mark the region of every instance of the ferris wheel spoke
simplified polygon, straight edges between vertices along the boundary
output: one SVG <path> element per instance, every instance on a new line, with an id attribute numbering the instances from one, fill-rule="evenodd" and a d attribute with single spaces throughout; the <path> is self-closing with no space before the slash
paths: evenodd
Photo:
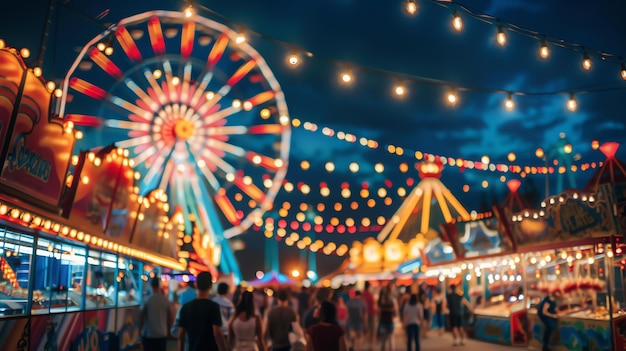
<path id="1" fill-rule="evenodd" d="M 174 162 L 169 161 L 171 162 L 167 162 L 164 169 L 159 182 L 159 188 L 162 189 L 167 189 L 168 182 L 169 180 L 173 175 L 174 166 Z"/>
<path id="2" fill-rule="evenodd" d="M 236 170 L 232 165 L 225 161 L 210 150 L 206 149 L 202 152 L 202 156 L 208 161 L 227 174 L 235 174 Z"/>
<path id="3" fill-rule="evenodd" d="M 216 203 L 226 218 L 231 224 L 236 225 L 240 224 L 240 219 L 238 218 L 236 209 L 228 197 L 227 197 L 225 189 L 220 188 L 214 197 Z"/>
<path id="4" fill-rule="evenodd" d="M 243 135 L 248 133 L 248 127 L 244 126 L 221 126 L 219 127 L 208 127 L 203 129 L 204 133 L 200 134 L 203 136 L 224 135 Z"/>
<path id="5" fill-rule="evenodd" d="M 79 78 L 74 77 L 70 79 L 69 86 L 74 90 L 85 95 L 98 100 L 103 100 L 106 96 L 105 90 L 95 85 L 84 80 Z"/>
<path id="6" fill-rule="evenodd" d="M 246 152 L 246 157 L 251 163 L 262 167 L 275 173 L 283 164 L 283 160 L 279 158 L 274 158 L 266 156 L 250 151 Z"/>
<path id="7" fill-rule="evenodd" d="M 208 56 L 207 60 L 207 64 L 209 71 L 212 71 L 215 66 L 219 61 L 223 55 L 225 50 L 228 45 L 229 41 L 228 35 L 226 33 L 222 33 L 217 40 L 214 45 Z"/>
<path id="8" fill-rule="evenodd" d="M 148 170 L 144 178 L 146 182 L 150 183 L 152 182 L 152 178 L 156 176 L 157 172 L 161 172 L 162 170 L 163 165 L 166 161 L 166 157 L 161 154 L 161 152 L 158 152 L 151 156 L 151 159 L 154 159 L 154 163 L 148 167 Z M 170 150 L 169 156 L 173 150 Z"/>
<path id="9" fill-rule="evenodd" d="M 95 47 L 92 47 L 89 51 L 89 56 L 91 60 L 105 72 L 111 76 L 116 79 L 120 78 L 123 74 L 120 68 L 116 65 L 102 52 Z"/>
<path id="10" fill-rule="evenodd" d="M 148 31 L 152 48 L 155 54 L 155 55 L 159 56 L 165 53 L 165 48 L 166 50 L 160 19 L 154 15 L 148 22 Z"/>
<path id="11" fill-rule="evenodd" d="M 180 84 L 180 82 L 174 84 L 174 76 L 172 70 L 171 64 L 169 60 L 164 60 L 163 64 L 163 68 L 165 73 L 165 81 L 163 82 L 161 87 L 165 94 L 169 98 L 169 102 L 173 102 L 178 101 L 178 87 Z"/>
<path id="12" fill-rule="evenodd" d="M 265 193 L 255 185 L 251 182 L 247 182 L 244 177 L 236 176 L 233 182 L 234 184 L 251 198 L 260 203 L 265 200 Z"/>
<path id="13" fill-rule="evenodd" d="M 120 129 L 125 129 L 131 131 L 135 131 L 150 132 L 150 126 L 146 123 L 129 121 L 117 120 L 107 119 L 109 120 L 104 120 L 103 124 L 108 127 Z"/>
<path id="14" fill-rule="evenodd" d="M 273 90 L 269 90 L 260 93 L 247 100 L 244 103 L 244 105 L 249 104 L 249 109 L 251 109 L 254 107 L 271 100 L 275 97 L 275 93 Z"/>
<path id="15" fill-rule="evenodd" d="M 191 81 L 192 65 L 190 62 L 187 62 L 184 67 L 183 72 L 183 77 L 180 97 L 180 101 L 184 102 L 186 104 L 190 103 L 189 98 L 190 90 L 193 91 L 190 86 Z"/>
<path id="16" fill-rule="evenodd" d="M 205 178 L 213 189 L 214 189 L 216 192 L 218 188 L 219 190 L 220 184 L 216 177 L 206 166 L 202 167 L 198 166 L 199 171 L 203 174 Z"/>
<path id="17" fill-rule="evenodd" d="M 193 49 L 195 34 L 195 21 L 187 21 L 183 26 L 181 38 L 181 54 L 183 58 L 188 59 L 190 56 Z"/>
<path id="18" fill-rule="evenodd" d="M 227 86 L 232 87 L 234 86 L 256 66 L 256 61 L 253 59 L 249 59 L 246 63 L 239 67 L 239 68 L 226 82 Z"/>
<path id="19" fill-rule="evenodd" d="M 128 78 L 123 81 L 127 87 L 149 107 L 149 109 L 152 113 L 156 112 L 159 108 L 159 104 L 153 99 L 130 78 Z"/>
<path id="20" fill-rule="evenodd" d="M 215 139 L 216 138 L 211 138 L 206 144 L 208 147 L 218 149 L 229 153 L 235 156 L 240 157 L 244 157 L 246 153 L 245 150 L 241 147 Z"/>
<path id="21" fill-rule="evenodd" d="M 151 143 L 151 136 L 149 135 L 145 135 L 143 136 L 119 141 L 115 143 L 117 147 L 121 148 L 125 148 L 127 149 L 136 147 L 140 145 L 150 145 Z"/>
<path id="22" fill-rule="evenodd" d="M 196 89 L 190 101 L 190 105 L 197 109 L 198 108 L 199 108 L 198 104 L 200 103 L 200 99 L 206 91 L 206 88 L 212 79 L 213 77 L 213 71 L 209 71 L 204 74 L 204 75 L 200 81 L 200 83 Z"/>
<path id="23" fill-rule="evenodd" d="M 165 105 L 167 102 L 165 95 L 163 91 L 153 75 L 153 73 L 146 69 L 145 71 L 144 69 L 144 76 L 152 89 L 156 98 L 155 100 L 159 101 L 160 105 Z"/>
<path id="24" fill-rule="evenodd" d="M 132 37 L 128 31 L 124 26 L 119 26 L 115 32 L 115 36 L 120 45 L 125 53 L 132 61 L 136 62 L 140 62 L 142 59 L 140 52 L 135 42 Z"/>
<path id="25" fill-rule="evenodd" d="M 260 125 L 252 126 L 248 128 L 248 132 L 251 134 L 274 134 L 279 135 L 283 133 L 285 131 L 286 127 L 280 124 L 262 124 L 264 125 Z"/>
<path id="26" fill-rule="evenodd" d="M 242 109 L 239 107 L 231 107 L 233 106 L 226 108 L 211 114 L 202 119 L 204 120 L 203 121 L 204 125 L 210 125 L 222 119 L 224 119 L 234 114 L 238 113 Z"/>
<path id="27" fill-rule="evenodd" d="M 76 126 L 93 127 L 102 127 L 104 123 L 104 119 L 98 116 L 94 116 L 79 114 L 66 114 L 65 119 L 67 121 L 72 121 Z"/>
<path id="28" fill-rule="evenodd" d="M 135 153 L 137 155 L 132 159 L 136 165 L 142 164 L 155 154 L 156 154 L 158 150 L 155 146 L 150 146 L 144 150 L 139 150 L 135 149 Z"/>
<path id="29" fill-rule="evenodd" d="M 126 110 L 139 116 L 147 116 L 151 115 L 151 113 L 123 99 L 116 96 L 110 97 L 110 101 L 114 104 Z"/>

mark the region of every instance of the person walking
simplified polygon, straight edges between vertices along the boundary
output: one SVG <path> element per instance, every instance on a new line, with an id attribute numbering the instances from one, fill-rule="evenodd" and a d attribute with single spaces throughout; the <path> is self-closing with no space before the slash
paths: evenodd
<path id="1" fill-rule="evenodd" d="M 408 302 L 405 306 L 403 310 L 402 320 L 405 327 L 407 339 L 407 351 L 412 351 L 411 345 L 415 344 L 415 351 L 420 351 L 420 325 L 424 319 L 424 311 L 422 303 L 419 302 L 417 294 L 411 294 Z"/>
<path id="2" fill-rule="evenodd" d="M 337 307 L 332 301 L 322 301 L 318 311 L 319 319 L 318 323 L 308 328 L 306 332 L 307 340 L 307 351 L 347 351 L 347 343 L 345 330 L 338 324 L 337 315 Z"/>
<path id="3" fill-rule="evenodd" d="M 383 287 L 380 293 L 378 302 L 379 318 L 378 333 L 381 343 L 381 351 L 387 350 L 392 351 L 393 349 L 393 342 L 392 337 L 394 330 L 394 319 L 397 314 L 397 305 L 391 294 L 392 292 L 390 287 Z"/>
<path id="4" fill-rule="evenodd" d="M 376 338 L 376 334 L 375 323 L 377 311 L 376 310 L 376 304 L 374 296 L 370 290 L 370 284 L 367 280 L 364 285 L 364 289 L 362 294 L 362 298 L 365 303 L 367 310 L 367 320 L 366 329 L 367 339 L 370 341 L 371 345 L 375 345 Z"/>
<path id="5" fill-rule="evenodd" d="M 161 291 L 161 284 L 160 279 L 155 277 L 151 281 L 152 295 L 146 301 L 141 311 L 140 322 L 141 337 L 144 351 L 166 351 L 167 345 L 167 338 L 169 334 L 169 330 L 173 323 L 173 317 L 170 302 L 167 298 Z"/>
<path id="6" fill-rule="evenodd" d="M 450 287 L 450 292 L 447 296 L 447 300 L 449 312 L 450 324 L 453 335 L 453 346 L 464 345 L 464 341 L 466 337 L 466 333 L 463 324 L 463 314 L 462 307 L 464 304 L 471 313 L 474 310 L 468 300 L 464 297 L 462 292 L 458 289 L 456 284 L 452 284 Z M 458 338 L 461 341 L 457 341 Z"/>
<path id="7" fill-rule="evenodd" d="M 217 295 L 211 297 L 211 300 L 219 305 L 222 321 L 222 332 L 228 343 L 227 335 L 228 337 L 228 325 L 230 321 L 234 314 L 234 305 L 232 301 L 226 296 L 229 292 L 229 285 L 224 282 L 219 282 L 217 289 Z"/>
<path id="8" fill-rule="evenodd" d="M 297 321 L 297 317 L 295 311 L 289 305 L 289 294 L 287 290 L 281 289 L 276 295 L 277 301 L 277 305 L 268 311 L 267 324 L 265 332 L 265 338 L 271 340 L 271 347 L 273 351 L 289 351 L 291 347 L 290 341 L 288 335 L 292 328 L 292 323 Z"/>
<path id="9" fill-rule="evenodd" d="M 196 298 L 197 294 L 195 287 L 195 282 L 191 281 L 187 282 L 182 282 L 178 283 L 181 289 L 178 293 L 178 301 L 180 305 L 181 306 L 191 301 Z"/>
<path id="10" fill-rule="evenodd" d="M 307 329 L 311 326 L 319 322 L 319 318 L 317 314 L 319 307 L 323 301 L 327 301 L 331 299 L 333 292 L 331 288 L 321 287 L 316 290 L 314 297 L 314 303 L 305 313 L 303 317 L 302 324 L 303 328 Z"/>
<path id="11" fill-rule="evenodd" d="M 197 298 L 182 306 L 180 312 L 178 340 L 178 351 L 226 351 L 227 349 L 222 330 L 222 320 L 219 305 L 209 299 L 209 295 L 212 284 L 212 275 L 208 272 L 203 272 L 197 275 L 196 286 L 198 291 Z M 188 348 L 185 348 L 187 334 L 189 336 L 188 344 Z"/>
<path id="12" fill-rule="evenodd" d="M 234 316 L 230 321 L 228 325 L 228 340 L 232 350 L 237 351 L 265 351 L 266 347 L 264 342 L 262 330 L 262 321 L 259 315 L 255 314 L 254 300 L 252 292 L 247 291 L 243 291 L 241 295 L 238 303 L 235 308 Z"/>
<path id="13" fill-rule="evenodd" d="M 545 296 L 538 306 L 537 309 L 538 316 L 542 322 L 544 326 L 543 335 L 542 341 L 543 351 L 549 351 L 550 340 L 555 329 L 556 329 L 557 325 L 558 316 L 556 308 L 557 306 L 557 300 L 560 296 L 560 291 L 556 290 Z"/>
<path id="14" fill-rule="evenodd" d="M 438 330 L 438 333 L 441 338 L 445 330 L 445 313 L 447 309 L 447 305 L 445 297 L 440 286 L 435 289 L 435 293 L 432 300 L 432 305 L 431 309 L 432 313 L 432 329 Z"/>
<path id="15" fill-rule="evenodd" d="M 346 304 L 348 310 L 347 335 L 350 345 L 350 349 L 354 350 L 356 344 L 364 334 L 367 321 L 367 308 L 364 301 L 363 301 L 361 292 L 357 290 L 354 293 L 354 297 L 349 300 Z"/>

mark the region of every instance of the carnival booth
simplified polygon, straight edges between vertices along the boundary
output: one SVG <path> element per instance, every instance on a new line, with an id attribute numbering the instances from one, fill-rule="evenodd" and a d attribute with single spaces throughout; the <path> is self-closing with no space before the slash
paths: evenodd
<path id="1" fill-rule="evenodd" d="M 501 215 L 497 207 L 494 211 L 476 215 L 473 220 L 450 223 L 443 226 L 445 232 L 450 239 L 457 258 L 455 274 L 460 275 L 465 284 L 470 302 L 474 305 L 473 322 L 471 326 L 475 339 L 508 345 L 526 345 L 528 341 L 524 330 L 526 325 L 526 309 L 524 303 L 524 286 L 522 265 L 518 256 L 514 254 L 514 245 L 501 219 Z"/>
<path id="2" fill-rule="evenodd" d="M 53 86 L 43 81 L 39 70 L 28 70 L 16 50 L 4 46 L 0 51 L 0 162 L 3 166 L 0 172 L 0 350 L 16 350 L 27 344 L 32 349 L 74 349 L 127 350 L 138 343 L 139 305 L 143 295 L 150 290 L 145 287 L 149 278 L 186 268 L 186 255 L 178 249 L 183 234 L 177 222 L 167 217 L 168 205 L 166 195 L 159 189 L 140 197 L 134 183 L 139 175 L 134 172 L 126 151 L 112 147 L 85 152 L 72 156 L 75 138 L 82 136 L 69 121 L 65 123 L 49 113 L 54 102 Z"/>
<path id="3" fill-rule="evenodd" d="M 540 209 L 505 213 L 515 243 L 525 262 L 528 315 L 529 348 L 540 350 L 543 326 L 537 315 L 536 305 L 550 291 L 559 291 L 563 296 L 558 300 L 559 310 L 558 328 L 552 340 L 551 350 L 603 350 L 624 348 L 623 326 L 626 322 L 624 313 L 624 264 L 623 253 L 624 211 L 626 195 L 625 166 L 614 157 L 618 144 L 608 143 L 600 147 L 608 159 L 594 176 L 585 190 L 572 190 L 544 199 Z"/>

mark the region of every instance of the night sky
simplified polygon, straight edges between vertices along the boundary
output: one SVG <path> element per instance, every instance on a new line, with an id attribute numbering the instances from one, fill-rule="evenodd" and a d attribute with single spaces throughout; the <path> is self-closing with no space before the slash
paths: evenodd
<path id="1" fill-rule="evenodd" d="M 570 142 L 575 165 L 603 161 L 603 154 L 591 148 L 592 140 L 625 142 L 626 81 L 620 77 L 620 56 L 626 57 L 626 24 L 623 20 L 626 4 L 622 1 L 469 0 L 457 3 L 417 0 L 418 12 L 412 16 L 406 13 L 403 1 L 256 1 L 244 0 L 214 1 L 200 0 L 197 13 L 247 34 L 249 43 L 264 57 L 283 89 L 291 118 L 318 125 L 316 133 L 297 126 L 292 131 L 287 182 L 310 184 L 311 194 L 281 191 L 277 196 L 275 209 L 266 215 L 279 221 L 278 209 L 287 201 L 294 208 L 285 219 L 293 222 L 299 203 L 327 205 L 321 216 L 327 221 L 336 216 L 341 224 L 349 217 L 358 223 L 364 218 L 390 217 L 403 201 L 396 189 L 401 186 L 408 190 L 419 181 L 415 167 L 415 152 L 480 162 L 482 156 L 488 155 L 492 164 L 510 164 L 506 155 L 515 152 L 517 165 L 544 166 L 534 153 L 539 146 L 548 151 L 555 145 Z M 181 10 L 186 5 L 181 1 L 69 1 L 57 2 L 43 58 L 44 77 L 61 80 L 76 57 L 78 49 L 114 21 L 148 10 L 158 2 L 158 9 Z M 530 175 L 523 180 L 518 173 L 484 171 L 447 166 L 440 179 L 468 210 L 483 211 L 500 202 L 507 192 L 503 179 L 522 179 L 522 190 L 534 196 L 545 193 L 545 175 Z M 12 47 L 28 46 L 33 53 L 32 63 L 39 57 L 48 2 L 28 0 L 4 3 L 0 12 L 0 36 Z M 247 247 L 237 254 L 244 278 L 249 280 L 262 265 L 265 240 L 262 232 L 253 228 L 240 237 Z M 316 238 L 342 244 L 376 235 L 376 226 L 352 234 L 320 233 Z M 300 250 L 278 242 L 284 271 L 296 266 Z M 343 258 L 318 254 L 319 275 L 324 275 L 337 266 Z M 321 134 L 324 127 L 356 135 L 357 142 L 351 143 Z M 286 63 L 288 53 L 311 51 L 295 69 Z M 369 209 L 358 192 L 365 182 L 377 204 Z M 583 188 L 593 171 L 575 172 L 576 188 Z M 350 68 L 355 80 L 348 86 L 340 84 L 339 72 Z M 540 38 L 545 36 L 551 50 L 549 59 L 539 57 Z M 463 20 L 463 30 L 457 33 L 450 24 L 455 8 Z M 508 38 L 503 48 L 495 40 L 499 20 Z M 446 101 L 446 93 L 454 86 L 458 91 L 458 102 L 452 107 Z M 362 137 L 379 142 L 377 150 L 361 146 L 357 140 Z M 512 92 L 516 107 L 510 112 L 503 107 L 508 92 Z M 574 113 L 565 107 L 572 91 L 579 105 Z M 376 193 L 379 188 L 386 188 L 392 204 L 386 205 Z M 393 86 L 401 81 L 407 90 L 403 97 L 394 96 Z M 490 15 L 486 23 L 468 15 L 461 5 L 477 14 Z M 592 69 L 585 72 L 581 63 L 586 51 L 592 60 Z M 326 182 L 332 193 L 327 198 L 319 195 L 320 182 Z M 340 196 L 342 183 L 347 183 L 353 194 L 347 200 Z M 390 154 L 388 145 L 403 147 L 404 155 Z M 551 194 L 555 193 L 558 175 L 549 176 Z M 328 160 L 335 164 L 334 172 L 324 170 Z M 373 169 L 378 162 L 386 168 L 381 174 Z M 348 169 L 353 161 L 360 166 L 356 173 Z M 308 171 L 299 167 L 304 159 L 310 163 Z M 356 211 L 348 207 L 353 200 L 360 204 Z M 337 202 L 345 204 L 339 212 L 332 209 Z M 565 49 L 553 44 L 562 40 L 568 43 Z M 624 147 L 617 153 L 618 158 L 626 158 Z M 563 188 L 572 187 L 566 176 Z M 312 235 L 299 229 L 300 237 Z M 407 173 L 401 171 L 402 164 L 408 165 Z"/>

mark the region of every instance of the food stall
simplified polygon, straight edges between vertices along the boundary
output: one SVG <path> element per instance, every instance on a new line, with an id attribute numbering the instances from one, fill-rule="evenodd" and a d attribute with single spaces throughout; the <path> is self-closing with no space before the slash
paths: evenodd
<path id="1" fill-rule="evenodd" d="M 170 271 L 186 269 L 186 255 L 178 249 L 185 233 L 167 216 L 168 204 L 163 191 L 157 189 L 141 196 L 133 183 L 139 175 L 134 172 L 126 151 L 113 147 L 73 154 L 74 140 L 82 135 L 70 122 L 63 122 L 50 113 L 50 106 L 55 102 L 54 87 L 44 81 L 37 70 L 27 69 L 17 50 L 4 46 L 0 51 L 0 201 L 0 350 L 15 350 L 26 344 L 32 349 L 129 349 L 138 343 L 139 305 L 150 277 L 157 277 Z"/>
<path id="2" fill-rule="evenodd" d="M 624 305 L 623 270 L 616 262 L 621 262 L 622 256 L 624 193 L 624 186 L 613 182 L 596 183 L 592 190 L 570 190 L 545 199 L 538 210 L 524 210 L 514 213 L 505 209 L 507 221 L 518 251 L 524 257 L 525 267 L 526 297 L 528 313 L 529 348 L 541 349 L 543 326 L 537 315 L 536 306 L 550 291 L 559 291 L 562 295 L 558 302 L 559 317 L 557 330 L 552 339 L 551 350 L 593 350 L 624 349 L 622 331 L 616 326 L 626 323 L 621 309 Z M 610 164 L 610 157 L 604 165 Z"/>
<path id="3" fill-rule="evenodd" d="M 443 226 L 445 233 L 450 239 L 456 255 L 462 263 L 460 268 L 470 300 L 474 306 L 473 321 L 471 328 L 473 336 L 480 340 L 507 345 L 527 345 L 527 336 L 525 332 L 526 320 L 526 309 L 524 303 L 523 279 L 522 268 L 519 256 L 514 255 L 514 245 L 501 219 L 501 211 L 498 207 L 494 211 L 476 215 L 471 221 L 460 221 L 449 223 Z"/>

